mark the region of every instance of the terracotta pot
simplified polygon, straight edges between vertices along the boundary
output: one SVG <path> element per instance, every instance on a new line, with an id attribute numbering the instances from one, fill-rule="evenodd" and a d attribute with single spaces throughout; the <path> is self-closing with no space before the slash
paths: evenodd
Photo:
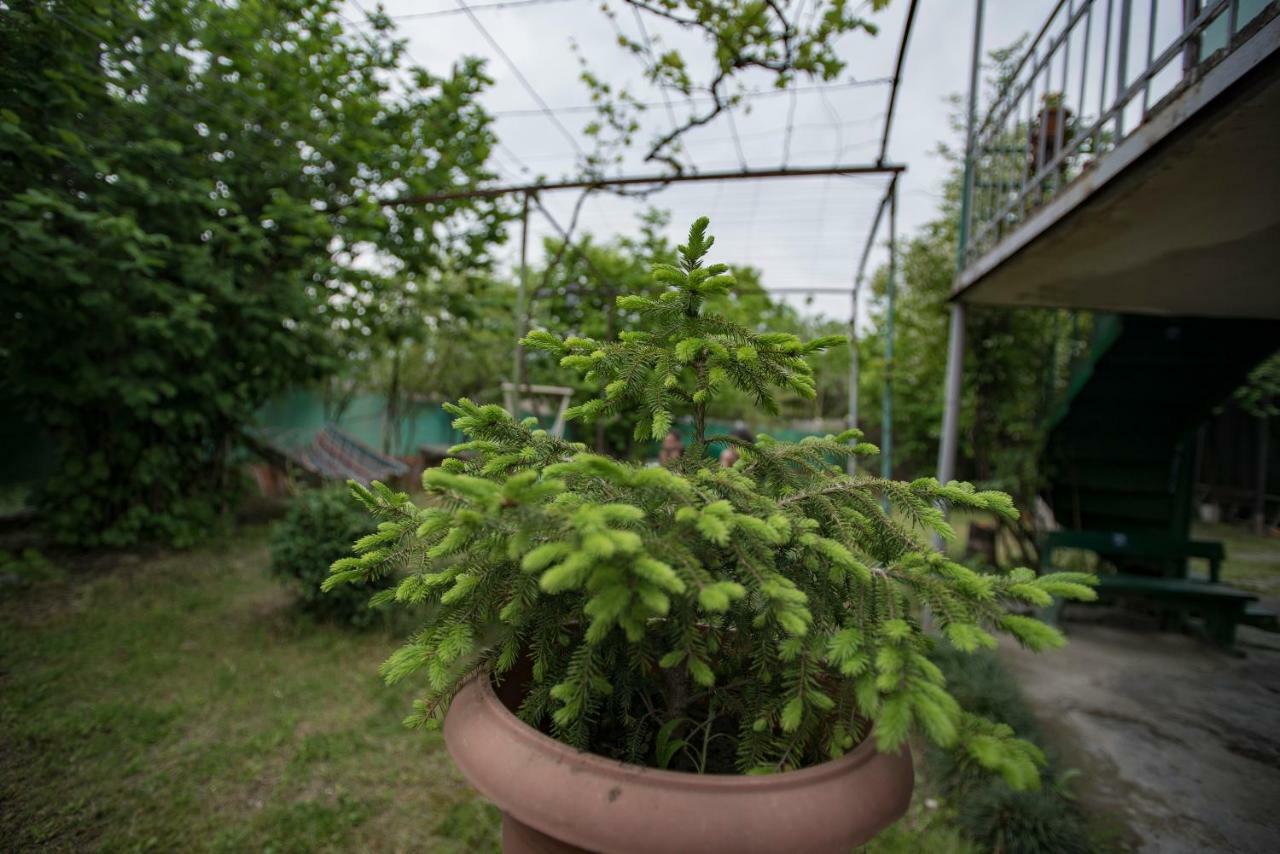
<path id="1" fill-rule="evenodd" d="M 488 677 L 469 681 L 454 698 L 443 728 L 450 754 L 470 783 L 503 811 L 503 849 L 508 854 L 593 851 L 614 854 L 750 852 L 844 852 L 876 835 L 906 812 L 913 786 L 913 767 L 907 747 L 892 755 L 878 752 L 870 738 L 842 758 L 802 770 L 762 776 L 708 775 L 674 772 L 626 764 L 575 750 L 521 722 L 495 693 Z M 519 698 L 507 696 L 513 709 Z"/>

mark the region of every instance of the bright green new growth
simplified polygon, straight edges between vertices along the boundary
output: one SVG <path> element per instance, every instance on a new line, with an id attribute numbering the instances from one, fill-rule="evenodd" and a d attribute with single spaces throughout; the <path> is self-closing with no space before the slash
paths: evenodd
<path id="1" fill-rule="evenodd" d="M 939 508 L 946 505 L 1016 517 L 1009 496 L 927 478 L 908 483 L 847 475 L 831 461 L 877 452 L 854 431 L 793 443 L 704 436 L 706 408 L 726 383 L 748 391 L 768 410 L 777 388 L 812 394 L 811 372 L 804 355 L 841 342 L 753 332 L 705 310 L 705 299 L 734 287 L 724 265 L 701 266 L 711 242 L 704 217 L 693 224 L 679 267 L 658 266 L 653 276 L 670 288 L 657 299 L 623 296 L 618 303 L 649 320 L 650 333 L 623 333 L 617 343 L 531 334 L 525 343 L 551 352 L 604 386 L 602 397 L 574 409 L 580 419 L 643 408 L 642 433 L 660 438 L 680 411 L 692 413 L 696 440 L 673 468 L 648 468 L 599 456 L 514 419 L 502 408 L 461 401 L 448 407 L 471 441 L 454 449 L 463 456 L 423 474 L 432 505 L 422 509 L 380 484 L 352 490 L 382 521 L 378 533 L 357 543 L 358 556 L 337 561 L 327 585 L 404 571 L 403 581 L 374 599 L 429 606 L 426 626 L 382 666 L 389 683 L 423 670 L 428 687 L 409 724 L 435 724 L 462 681 L 476 673 L 506 674 L 527 658 L 533 677 L 520 717 L 572 745 L 626 761 L 696 771 L 759 773 L 807 766 L 841 755 L 865 737 L 870 722 L 880 749 L 895 750 L 916 729 L 1022 787 L 1037 786 L 1042 755 L 1010 730 L 960 710 L 927 653 L 934 642 L 916 617 L 927 605 L 941 634 L 963 651 L 995 644 L 992 632 L 1003 631 L 1035 650 L 1059 646 L 1063 638 L 1048 625 L 1010 612 L 1009 603 L 1046 604 L 1052 596 L 1092 599 L 1090 574 L 977 573 L 922 544 L 925 533 L 953 536 Z M 733 441 L 742 459 L 730 470 L 703 455 L 707 441 Z"/>

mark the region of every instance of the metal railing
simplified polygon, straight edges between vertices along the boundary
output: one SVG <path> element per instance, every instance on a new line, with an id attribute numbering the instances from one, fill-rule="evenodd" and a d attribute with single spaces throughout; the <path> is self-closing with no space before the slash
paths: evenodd
<path id="1" fill-rule="evenodd" d="M 1237 45 L 1251 24 L 1275 15 L 1279 0 L 1060 0 L 1012 70 L 998 69 L 995 97 L 971 135 L 967 186 L 968 212 L 961 268 L 974 263 L 1138 128 L 1172 96 Z"/>

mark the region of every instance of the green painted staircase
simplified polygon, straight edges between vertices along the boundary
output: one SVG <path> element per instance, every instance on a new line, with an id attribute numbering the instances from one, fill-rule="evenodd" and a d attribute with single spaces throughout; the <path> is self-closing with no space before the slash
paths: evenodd
<path id="1" fill-rule="evenodd" d="M 1046 496 L 1060 525 L 1067 529 L 1164 536 L 1175 542 L 1187 541 L 1191 516 L 1197 428 L 1216 406 L 1242 384 L 1252 368 L 1280 347 L 1280 322 L 1266 320 L 1100 315 L 1095 318 L 1092 348 L 1076 369 L 1051 422 L 1044 460 L 1050 483 Z M 1180 566 L 1147 566 L 1147 572 L 1182 575 Z"/>

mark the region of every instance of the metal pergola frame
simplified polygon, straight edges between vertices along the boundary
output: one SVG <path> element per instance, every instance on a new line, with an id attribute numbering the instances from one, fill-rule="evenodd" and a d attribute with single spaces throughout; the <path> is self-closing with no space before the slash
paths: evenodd
<path id="1" fill-rule="evenodd" d="M 510 390 L 529 389 L 525 373 L 524 347 L 518 342 L 528 333 L 528 228 L 530 203 L 534 204 L 566 240 L 568 235 L 537 200 L 540 193 L 577 189 L 588 191 L 631 186 L 651 186 L 656 190 L 673 183 L 858 175 L 890 175 L 890 180 L 868 233 L 850 290 L 818 287 L 765 288 L 768 293 L 793 293 L 850 295 L 849 343 L 851 355 L 847 423 L 852 428 L 858 425 L 858 396 L 857 311 L 866 268 L 885 210 L 889 215 L 889 258 L 885 344 L 886 365 L 883 392 L 881 452 L 881 473 L 888 478 L 892 471 L 892 412 L 894 337 L 894 302 L 896 293 L 898 177 L 908 169 L 905 165 L 885 162 L 910 38 L 920 0 L 910 1 L 897 51 L 877 160 L 873 163 L 850 164 L 815 168 L 789 168 L 681 173 L 670 175 L 625 175 L 612 178 L 586 178 L 574 180 L 464 188 L 439 193 L 397 198 L 386 201 L 386 206 L 423 205 L 470 198 L 521 197 L 521 232 L 516 314 L 517 341 Z M 540 102 L 541 112 L 553 112 Z M 854 471 L 854 462 L 849 459 L 849 473 Z"/>

